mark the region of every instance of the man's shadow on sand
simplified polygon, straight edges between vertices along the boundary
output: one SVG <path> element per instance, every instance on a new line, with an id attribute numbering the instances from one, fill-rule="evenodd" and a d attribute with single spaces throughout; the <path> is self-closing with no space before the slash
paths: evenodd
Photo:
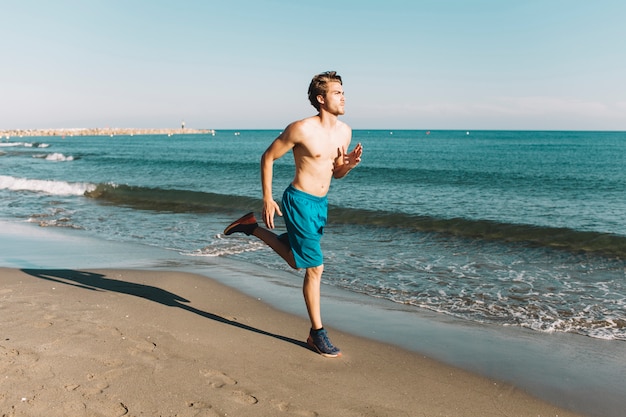
<path id="1" fill-rule="evenodd" d="M 214 321 L 259 334 L 271 337 L 302 347 L 309 348 L 305 342 L 272 333 L 207 312 L 195 308 L 185 303 L 189 303 L 190 301 L 178 295 L 157 287 L 108 278 L 102 274 L 75 270 L 55 269 L 22 269 L 22 271 L 34 277 L 94 291 L 108 291 L 140 297 L 170 307 L 177 307 Z"/>

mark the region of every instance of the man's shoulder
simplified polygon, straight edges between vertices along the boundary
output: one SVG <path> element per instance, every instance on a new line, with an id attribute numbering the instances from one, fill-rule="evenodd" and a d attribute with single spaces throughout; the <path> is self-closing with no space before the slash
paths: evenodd
<path id="1" fill-rule="evenodd" d="M 347 132 L 351 132 L 352 130 L 352 128 L 346 123 L 342 121 L 338 121 L 339 125 L 340 123 L 341 128 Z"/>
<path id="2" fill-rule="evenodd" d="M 289 125 L 288 128 L 298 131 L 311 131 L 318 130 L 322 128 L 322 124 L 319 115 L 315 115 L 294 122 Z M 352 130 L 350 126 L 341 120 L 337 120 L 337 125 L 342 129 L 348 131 Z"/>
<path id="3" fill-rule="evenodd" d="M 320 120 L 318 116 L 311 116 L 306 118 L 295 121 L 290 126 L 297 130 L 307 130 L 316 129 L 320 127 Z"/>
<path id="4" fill-rule="evenodd" d="M 295 121 L 288 125 L 284 132 L 284 136 L 291 138 L 300 138 L 305 137 L 309 135 L 320 127 L 319 120 L 314 116 Z"/>
<path id="5" fill-rule="evenodd" d="M 318 138 L 322 133 L 323 127 L 319 116 L 311 116 L 294 122 L 287 126 L 283 134 L 284 139 L 297 143 L 304 142 Z M 349 139 L 351 136 L 352 130 L 349 125 L 341 121 L 337 121 L 337 126 L 340 130 L 342 135 Z"/>

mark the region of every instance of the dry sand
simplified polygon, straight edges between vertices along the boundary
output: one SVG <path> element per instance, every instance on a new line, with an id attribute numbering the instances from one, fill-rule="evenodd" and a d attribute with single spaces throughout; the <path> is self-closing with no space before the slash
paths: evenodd
<path id="1" fill-rule="evenodd" d="M 308 330 L 308 321 L 276 310 L 265 304 L 202 276 L 177 272 L 125 270 L 20 270 L 0 268 L 0 416 L 180 416 L 533 416 L 573 416 L 577 415 L 536 399 L 509 385 L 487 379 L 437 362 L 418 354 L 329 329 L 329 336 L 345 352 L 340 359 L 326 359 L 308 349 L 304 343 Z"/>

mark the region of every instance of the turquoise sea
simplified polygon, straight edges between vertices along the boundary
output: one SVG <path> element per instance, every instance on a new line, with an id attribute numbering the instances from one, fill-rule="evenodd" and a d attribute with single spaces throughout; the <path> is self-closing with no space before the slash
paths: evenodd
<path id="1" fill-rule="evenodd" d="M 621 352 L 626 341 L 626 132 L 451 131 L 355 130 L 352 146 L 361 141 L 364 148 L 363 162 L 344 179 L 333 181 L 329 195 L 329 223 L 322 243 L 325 254 L 324 283 L 329 292 L 390 311 L 399 311 L 505 334 L 519 333 L 543 342 L 556 338 Z M 261 209 L 259 157 L 280 130 L 218 131 L 213 135 L 5 138 L 0 142 L 0 219 L 8 224 L 25 223 L 34 227 L 59 228 L 74 235 L 157 249 L 172 254 L 171 259 L 156 258 L 146 267 L 195 268 L 211 267 L 229 271 L 254 271 L 268 287 L 299 287 L 302 273 L 292 270 L 258 240 L 244 236 L 222 236 L 223 227 L 244 213 Z M 276 163 L 274 175 L 275 198 L 279 198 L 293 176 L 293 159 L 288 155 Z M 626 359 L 611 357 L 612 378 L 626 378 Z"/>

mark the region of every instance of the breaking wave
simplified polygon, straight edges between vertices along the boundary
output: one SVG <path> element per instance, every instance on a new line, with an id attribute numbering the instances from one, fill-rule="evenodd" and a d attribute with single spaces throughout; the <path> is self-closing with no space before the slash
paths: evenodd
<path id="1" fill-rule="evenodd" d="M 457 218 L 447 219 L 385 211 L 368 210 L 331 206 L 329 210 L 329 223 L 406 229 L 423 232 L 446 234 L 465 238 L 517 242 L 578 252 L 592 252 L 626 259 L 626 236 L 592 231 L 580 231 L 574 229 L 503 223 L 492 221 Z M 226 211 L 259 210 L 262 206 L 262 199 L 244 196 L 226 195 L 207 192 L 140 187 L 123 185 L 101 184 L 87 192 L 86 196 L 111 204 L 146 210 L 181 212 L 203 212 L 208 213 Z"/>
<path id="2" fill-rule="evenodd" d="M 43 193 L 51 195 L 68 196 L 82 196 L 86 193 L 96 188 L 95 184 L 79 182 L 74 183 L 63 181 L 31 179 L 19 178 L 8 176 L 0 176 L 0 189 L 15 191 L 21 191 Z"/>

